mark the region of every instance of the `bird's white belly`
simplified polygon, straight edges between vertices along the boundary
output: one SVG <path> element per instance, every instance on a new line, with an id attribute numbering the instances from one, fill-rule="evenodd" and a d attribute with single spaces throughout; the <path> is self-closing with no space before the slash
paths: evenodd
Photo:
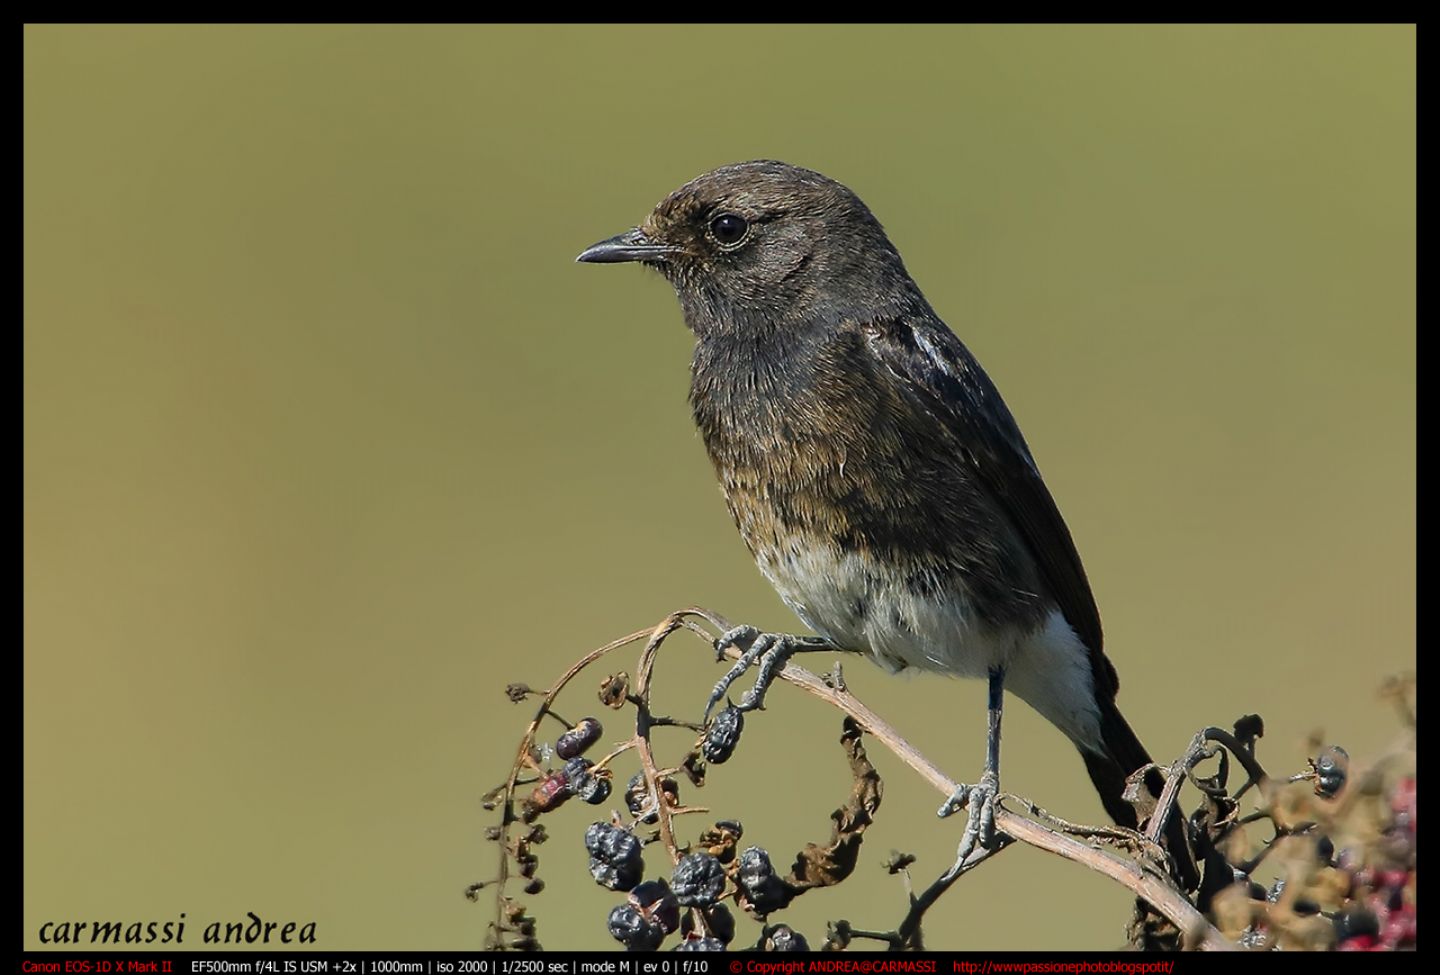
<path id="1" fill-rule="evenodd" d="M 992 667 L 1008 664 L 1015 637 L 977 624 L 969 599 L 963 594 L 950 592 L 943 600 L 916 594 L 896 573 L 888 573 L 859 553 L 841 553 L 825 546 L 797 547 L 780 555 L 762 557 L 758 564 L 788 605 L 813 629 L 842 648 L 868 652 L 881 666 L 892 671 L 913 668 L 967 676 L 985 676 Z"/>
<path id="2" fill-rule="evenodd" d="M 891 672 L 911 668 L 965 677 L 986 677 L 994 667 L 1006 670 L 1005 686 L 1028 703 L 1080 745 L 1099 741 L 1099 718 L 1088 651 L 1057 608 L 1038 627 L 992 626 L 978 619 L 969 598 L 953 578 L 919 592 L 894 572 L 886 573 L 860 553 L 842 553 L 825 546 L 794 547 L 784 552 L 759 556 L 758 565 L 786 602 L 808 626 L 843 649 L 866 652 L 880 665 Z"/>

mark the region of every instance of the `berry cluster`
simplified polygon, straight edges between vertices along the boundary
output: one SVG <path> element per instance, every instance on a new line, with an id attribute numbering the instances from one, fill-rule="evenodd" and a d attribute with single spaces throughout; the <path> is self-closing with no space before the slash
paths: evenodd
<path id="1" fill-rule="evenodd" d="M 1334 916 L 1337 948 L 1343 951 L 1378 951 L 1412 949 L 1416 947 L 1417 928 L 1415 894 L 1416 782 L 1414 777 L 1406 777 L 1395 785 L 1389 796 L 1390 819 L 1373 845 L 1371 862 L 1359 867 L 1360 858 L 1350 850 L 1342 851 L 1336 865 L 1349 876 L 1348 904 Z"/>
<path id="2" fill-rule="evenodd" d="M 1346 796 L 1347 786 L 1354 788 L 1344 750 L 1334 746 L 1312 761 L 1311 773 L 1283 796 L 1277 825 L 1293 815 L 1299 824 L 1282 828 L 1280 836 L 1260 855 L 1235 868 L 1235 883 L 1215 897 L 1213 913 L 1222 930 L 1244 947 L 1255 949 L 1328 949 L 1344 951 L 1386 951 L 1415 949 L 1417 931 L 1415 895 L 1415 777 L 1403 776 L 1367 804 L 1365 788 L 1356 795 Z M 1267 888 L 1253 880 L 1254 869 L 1262 861 L 1282 875 Z M 1338 849 L 1331 835 L 1346 836 L 1346 843 Z"/>
<path id="3" fill-rule="evenodd" d="M 754 913 L 762 914 L 786 904 L 792 895 L 770 866 L 768 854 L 757 846 L 749 848 L 736 860 L 731 849 L 732 868 L 728 871 L 721 858 L 703 849 L 683 855 L 669 878 L 640 882 L 643 870 L 638 840 L 625 829 L 597 821 L 585 833 L 592 877 L 609 889 L 628 890 L 627 902 L 611 910 L 607 925 L 612 936 L 630 950 L 657 950 L 668 935 L 680 930 L 683 938 L 675 951 L 723 951 L 735 936 L 734 916 L 721 901 L 726 897 L 727 881 L 734 880 L 736 898 Z M 804 937 L 783 925 L 767 930 L 762 941 L 766 951 L 808 950 Z M 739 835 L 740 824 L 726 821 L 706 835 Z"/>
<path id="4" fill-rule="evenodd" d="M 862 728 L 854 716 L 845 718 L 840 739 L 853 780 L 846 803 L 831 814 L 829 843 L 807 843 L 782 876 L 763 847 L 742 844 L 743 827 L 737 820 L 719 819 L 693 836 L 681 836 L 676 825 L 693 822 L 687 815 L 705 811 L 681 801 L 681 783 L 703 788 L 709 769 L 733 759 L 747 720 L 741 708 L 730 704 L 709 717 L 717 693 L 707 705 L 704 726 L 662 715 L 654 709 L 652 680 L 659 647 L 669 635 L 683 630 L 705 636 L 697 618 L 727 633 L 730 628 L 707 611 L 692 608 L 669 616 L 651 631 L 633 674 L 615 670 L 599 682 L 598 697 L 602 707 L 618 712 L 634 709 L 634 731 L 600 759 L 585 755 L 605 734 L 598 718 L 587 717 L 571 726 L 552 709 L 559 695 L 591 664 L 646 635 L 645 630 L 591 651 L 544 691 L 519 682 L 505 688 L 511 702 L 542 699 L 528 727 L 506 781 L 483 797 L 485 809 L 504 809 L 501 823 L 486 832 L 503 850 L 498 877 L 471 885 L 466 892 L 473 900 L 482 888 L 494 889 L 497 908 L 486 946 L 498 949 L 537 949 L 533 920 L 508 892 L 509 882 L 523 877 L 527 894 L 542 891 L 532 846 L 544 838 L 540 817 L 554 814 L 573 798 L 597 807 L 624 798 L 623 806 L 590 823 L 583 837 L 593 881 L 626 897 L 607 914 L 607 929 L 618 942 L 633 950 L 656 950 L 670 938 L 678 951 L 722 951 L 736 939 L 736 917 L 744 911 L 764 927 L 750 951 L 807 951 L 807 939 L 771 916 L 806 891 L 839 884 L 854 872 L 858 848 L 883 795 L 879 775 L 865 754 Z M 678 765 L 658 763 L 655 732 L 661 728 L 693 730 L 692 744 Z M 647 877 L 645 846 L 660 845 L 670 873 Z M 639 757 L 643 769 L 628 780 L 616 779 L 619 760 L 628 753 Z M 551 745 L 538 738 L 540 726 L 553 717 L 566 725 Z"/>
<path id="5" fill-rule="evenodd" d="M 584 835 L 590 875 L 598 885 L 626 895 L 626 901 L 610 910 L 606 923 L 611 936 L 630 950 L 658 950 L 669 935 L 680 933 L 679 951 L 722 951 L 735 939 L 735 915 L 722 901 L 729 899 L 760 918 L 786 906 L 797 892 L 775 873 L 767 851 L 755 845 L 738 852 L 744 830 L 738 821 L 722 819 L 700 833 L 697 842 L 680 856 L 669 877 L 646 880 L 641 828 L 655 825 L 661 817 L 657 802 L 672 810 L 680 810 L 680 788 L 675 778 L 662 775 L 653 783 L 640 771 L 628 780 L 622 797 L 631 820 L 626 824 L 617 816 L 590 824 Z M 613 774 L 609 767 L 598 767 L 583 755 L 604 733 L 599 720 L 588 716 L 557 737 L 552 752 L 565 764 L 545 772 L 522 806 L 520 820 L 529 825 L 574 797 L 592 805 L 602 805 L 611 795 Z M 703 762 L 722 763 L 732 756 L 743 727 L 743 714 L 728 706 L 706 727 L 685 769 L 697 783 L 703 781 Z M 525 891 L 537 894 L 544 886 L 534 875 L 539 860 L 528 847 L 544 840 L 544 826 L 533 825 L 511 853 L 521 875 L 530 881 Z M 805 938 L 786 925 L 766 928 L 759 946 L 768 951 L 809 950 Z M 521 941 L 533 941 L 533 919 L 525 918 Z M 537 765 L 546 752 L 534 748 L 531 755 Z M 500 839 L 504 830 L 496 827 L 492 838 Z"/>
<path id="6" fill-rule="evenodd" d="M 564 766 L 545 775 L 522 806 L 522 820 L 527 823 L 533 822 L 538 816 L 556 809 L 573 796 L 591 805 L 603 804 L 609 797 L 612 789 L 611 774 L 608 769 L 596 769 L 591 761 L 581 756 L 604 732 L 597 718 L 587 717 L 559 737 L 554 747 L 555 754 L 566 762 Z"/>
<path id="7" fill-rule="evenodd" d="M 590 855 L 589 870 L 596 883 L 615 891 L 630 891 L 639 884 L 644 872 L 640 841 L 630 832 L 606 823 L 595 822 L 587 829 L 584 838 L 586 848 Z"/>

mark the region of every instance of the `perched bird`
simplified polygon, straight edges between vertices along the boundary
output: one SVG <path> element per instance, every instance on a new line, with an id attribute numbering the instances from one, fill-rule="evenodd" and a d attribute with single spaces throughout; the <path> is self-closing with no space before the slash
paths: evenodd
<path id="1" fill-rule="evenodd" d="M 590 263 L 639 262 L 658 270 L 673 286 L 695 340 L 690 399 L 693 413 L 736 525 L 764 575 L 819 640 L 738 628 L 720 638 L 745 652 L 709 700 L 712 708 L 746 667 L 759 661 L 758 682 L 739 707 L 756 708 L 787 657 L 800 650 L 823 648 L 863 652 L 892 672 L 911 668 L 989 680 L 989 736 L 984 774 L 942 806 L 941 814 L 969 805 L 968 841 L 990 845 L 999 779 L 1000 720 L 1005 688 L 1029 703 L 1076 744 L 1107 811 L 1121 826 L 1136 827 L 1136 812 L 1121 796 L 1128 775 L 1151 759 L 1116 706 L 1117 676 L 1104 651 L 1099 614 L 1076 547 L 1012 415 L 978 362 L 926 301 L 877 219 L 851 190 L 819 173 L 774 161 L 754 161 L 720 168 L 688 182 L 661 201 L 641 226 L 586 248 L 577 260 Z"/>

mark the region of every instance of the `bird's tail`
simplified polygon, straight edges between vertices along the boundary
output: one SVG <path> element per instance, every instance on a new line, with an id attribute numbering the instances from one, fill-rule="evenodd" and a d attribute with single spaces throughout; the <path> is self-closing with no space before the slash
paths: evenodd
<path id="1" fill-rule="evenodd" d="M 1149 754 L 1113 703 L 1107 703 L 1102 710 L 1100 723 L 1102 752 L 1096 752 L 1082 746 L 1080 750 L 1088 771 L 1106 811 L 1117 824 L 1132 829 L 1137 827 L 1136 809 L 1122 797 L 1128 776 L 1137 769 L 1152 762 Z"/>
<path id="2" fill-rule="evenodd" d="M 1102 707 L 1100 725 L 1103 754 L 1084 747 L 1079 748 L 1091 779 L 1108 814 L 1119 825 L 1133 829 L 1138 826 L 1135 808 L 1123 798 L 1127 777 L 1137 769 L 1152 762 L 1149 754 L 1113 702 L 1106 702 Z M 1182 882 L 1192 890 L 1198 877 L 1186 836 L 1183 814 L 1177 809 L 1171 812 L 1165 827 L 1165 845 L 1174 859 Z M 1153 798 L 1158 798 L 1164 785 L 1164 776 L 1155 768 L 1145 776 L 1145 784 Z"/>

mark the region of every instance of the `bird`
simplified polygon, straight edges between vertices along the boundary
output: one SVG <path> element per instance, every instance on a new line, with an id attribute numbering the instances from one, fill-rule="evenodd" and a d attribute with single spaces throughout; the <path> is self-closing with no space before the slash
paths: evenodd
<path id="1" fill-rule="evenodd" d="M 726 165 L 692 179 L 666 196 L 640 225 L 586 248 L 576 259 L 584 263 L 638 263 L 657 271 L 672 285 L 695 341 L 689 397 L 692 413 L 737 529 L 764 576 L 815 637 L 803 637 L 738 626 L 719 637 L 717 651 L 735 647 L 742 655 L 709 698 L 705 717 L 749 666 L 758 666 L 756 684 L 737 705 L 742 712 L 762 706 L 767 687 L 793 653 L 825 649 L 862 653 L 891 672 L 915 670 L 988 680 L 985 770 L 974 784 L 962 784 L 940 809 L 941 816 L 968 807 L 970 816 L 952 874 L 972 850 L 993 845 L 1004 690 L 1026 701 L 1076 745 L 1107 814 L 1123 827 L 1138 827 L 1137 809 L 1123 795 L 1129 776 L 1152 759 L 1117 707 L 1118 675 L 1104 651 L 1100 614 L 1074 541 L 1009 408 L 975 357 L 928 303 L 878 219 L 851 189 L 817 172 L 771 159 Z M 1147 786 L 1156 793 L 1159 773 L 1151 768 Z M 1184 832 L 1173 815 L 1168 836 Z"/>

